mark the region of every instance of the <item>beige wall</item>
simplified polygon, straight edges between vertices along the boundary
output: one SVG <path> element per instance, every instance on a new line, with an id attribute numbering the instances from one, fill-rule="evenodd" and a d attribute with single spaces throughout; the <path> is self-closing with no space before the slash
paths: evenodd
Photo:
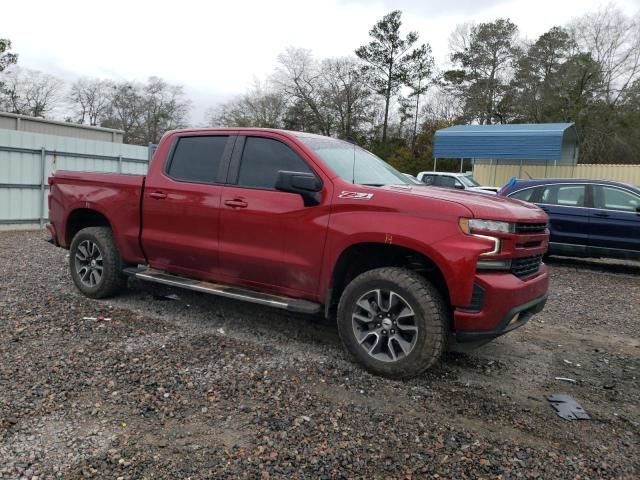
<path id="1" fill-rule="evenodd" d="M 123 143 L 123 131 L 116 130 L 99 127 L 94 127 L 44 119 L 8 113 L 4 112 L 0 112 L 0 129 L 14 130 L 33 133 L 38 133 L 84 139 L 116 143 Z"/>
<path id="2" fill-rule="evenodd" d="M 640 185 L 640 164 L 634 165 L 581 164 L 573 166 L 555 166 L 550 163 L 546 166 L 542 164 L 523 164 L 521 169 L 520 164 L 499 164 L 475 163 L 473 170 L 473 174 L 477 181 L 483 185 L 502 186 L 514 176 L 522 179 L 535 178 L 581 178 L 611 180 Z"/>

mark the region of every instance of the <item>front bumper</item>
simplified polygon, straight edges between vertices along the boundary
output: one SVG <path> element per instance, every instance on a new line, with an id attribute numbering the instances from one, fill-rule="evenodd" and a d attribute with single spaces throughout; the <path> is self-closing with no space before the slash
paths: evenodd
<path id="1" fill-rule="evenodd" d="M 521 279 L 508 272 L 484 273 L 477 273 L 475 281 L 484 291 L 484 297 L 481 308 L 478 312 L 460 308 L 454 309 L 454 328 L 456 341 L 460 342 L 487 341 L 513 330 L 523 325 L 535 314 L 540 312 L 546 303 L 549 278 L 546 266 L 542 264 L 537 274 L 531 278 Z"/>

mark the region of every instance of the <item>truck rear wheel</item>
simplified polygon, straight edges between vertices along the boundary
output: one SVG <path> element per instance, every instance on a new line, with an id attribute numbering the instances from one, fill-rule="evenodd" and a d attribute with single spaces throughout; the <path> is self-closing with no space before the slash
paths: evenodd
<path id="1" fill-rule="evenodd" d="M 98 299 L 113 296 L 126 286 L 127 278 L 122 272 L 123 264 L 118 250 L 113 239 L 111 229 L 107 227 L 89 227 L 81 230 L 73 238 L 70 249 L 69 260 L 71 275 L 76 286 L 85 296 Z"/>
<path id="2" fill-rule="evenodd" d="M 439 360 L 444 346 L 446 318 L 444 302 L 439 292 L 424 278 L 415 272 L 402 268 L 386 267 L 368 271 L 355 278 L 345 289 L 338 305 L 338 330 L 343 343 L 351 355 L 370 372 L 390 378 L 401 379 L 414 377 L 422 373 Z"/>

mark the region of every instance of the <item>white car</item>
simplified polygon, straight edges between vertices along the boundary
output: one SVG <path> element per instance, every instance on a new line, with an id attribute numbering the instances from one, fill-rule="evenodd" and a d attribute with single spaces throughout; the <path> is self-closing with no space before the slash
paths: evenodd
<path id="1" fill-rule="evenodd" d="M 498 190 L 498 187 L 486 186 L 482 186 L 475 180 L 471 174 L 465 173 L 439 172 L 426 171 L 418 173 L 417 178 L 424 183 L 428 185 L 453 188 L 490 194 L 496 194 Z"/>

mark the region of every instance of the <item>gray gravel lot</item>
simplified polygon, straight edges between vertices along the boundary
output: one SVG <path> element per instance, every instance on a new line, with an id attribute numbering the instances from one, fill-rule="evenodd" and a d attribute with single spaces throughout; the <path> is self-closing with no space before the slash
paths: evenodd
<path id="1" fill-rule="evenodd" d="M 552 288 L 547 309 L 522 329 L 470 353 L 447 353 L 440 365 L 415 381 L 399 382 L 373 377 L 352 364 L 343 352 L 334 325 L 317 318 L 294 317 L 278 311 L 191 292 L 159 288 L 132 282 L 126 294 L 107 301 L 88 300 L 77 293 L 68 275 L 66 252 L 44 243 L 44 232 L 0 232 L 0 478 L 409 478 L 639 478 L 638 442 L 640 434 L 640 265 L 622 262 L 561 259 L 551 260 Z M 584 407 L 592 420 L 571 422 L 558 418 L 543 396 L 553 393 L 571 393 Z M 576 378 L 577 384 L 556 381 L 556 376 Z M 102 314 L 111 321 L 82 320 Z M 177 293 L 179 300 L 163 299 L 166 293 Z"/>

